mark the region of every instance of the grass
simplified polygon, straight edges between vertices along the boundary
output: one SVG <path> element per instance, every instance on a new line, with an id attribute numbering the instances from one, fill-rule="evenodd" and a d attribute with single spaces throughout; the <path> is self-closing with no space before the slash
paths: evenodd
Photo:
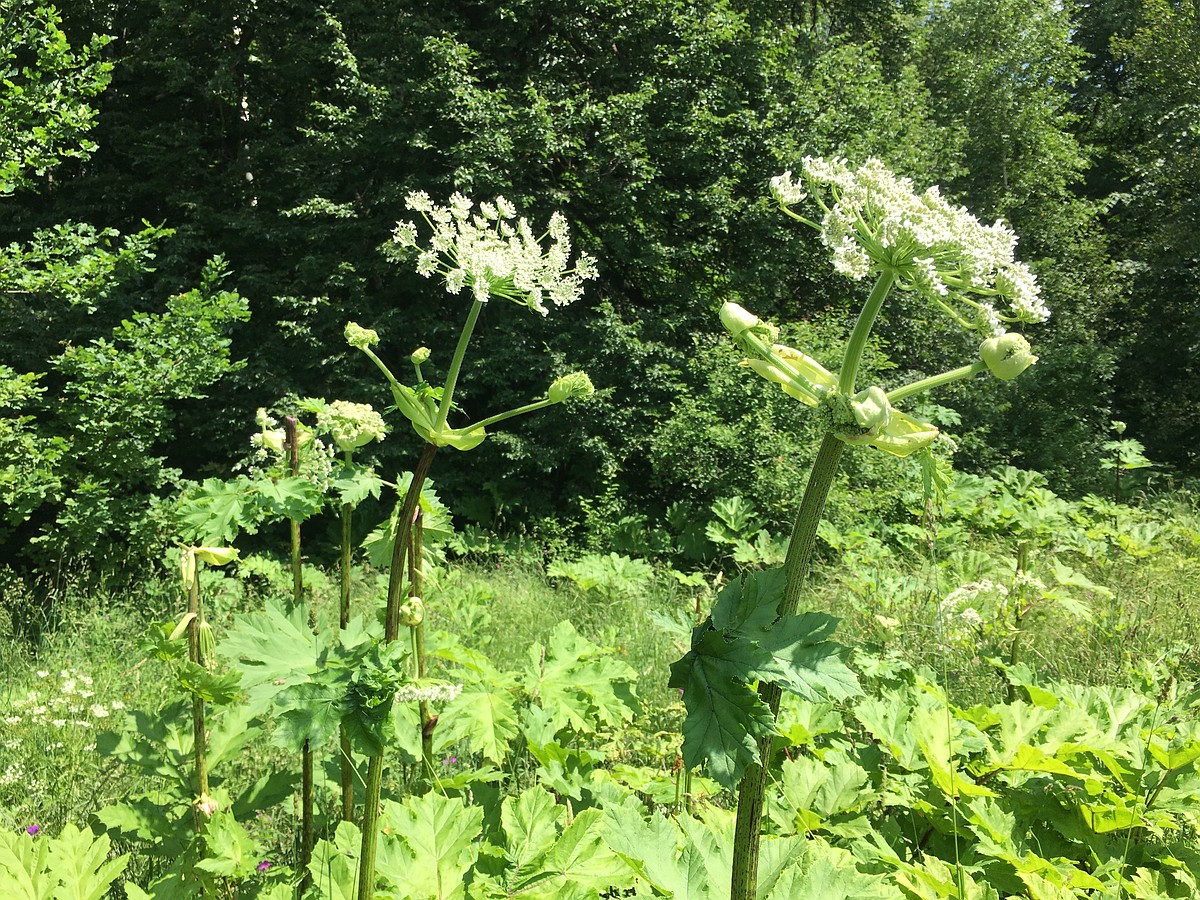
<path id="1" fill-rule="evenodd" d="M 31 598 L 7 584 L 0 624 L 0 829 L 39 827 L 56 834 L 68 821 L 83 825 L 97 808 L 147 788 L 136 773 L 102 759 L 95 750 L 96 734 L 116 721 L 124 709 L 154 710 L 178 696 L 164 663 L 145 657 L 138 640 L 149 624 L 178 618 L 181 608 L 171 576 L 136 593 L 73 598 L 53 610 L 56 623 L 32 642 L 14 627 L 14 608 L 28 621 Z M 681 710 L 677 693 L 667 688 L 668 666 L 685 651 L 697 606 L 708 611 L 721 578 L 710 573 L 708 587 L 684 584 L 668 566 L 640 567 L 597 555 L 550 578 L 539 560 L 496 554 L 443 565 L 431 571 L 425 589 L 427 628 L 455 633 L 466 646 L 483 650 L 501 671 L 518 671 L 528 664 L 531 647 L 546 643 L 556 623 L 569 619 L 584 637 L 612 651 L 636 670 L 645 711 L 633 730 L 612 748 L 614 758 L 670 768 L 678 749 Z M 1031 570 L 1048 583 L 1054 552 L 1094 584 L 1112 592 L 1077 590 L 1088 614 L 1076 615 L 1057 602 L 1041 603 L 1023 619 L 1019 659 L 1046 676 L 1093 683 L 1140 683 L 1200 677 L 1197 635 L 1200 607 L 1200 521 L 1190 506 L 1177 503 L 1154 519 L 1164 526 L 1149 541 L 1089 558 L 1047 546 L 1034 555 Z M 938 674 L 961 706 L 1000 700 L 1006 685 L 991 661 L 1011 648 L 1012 631 L 949 635 L 938 608 L 948 592 L 967 579 L 1012 577 L 1016 551 L 1011 536 L 967 531 L 928 550 L 921 542 L 866 533 L 822 562 L 814 572 L 809 605 L 842 617 L 839 641 L 899 655 Z M 218 637 L 239 610 L 259 608 L 266 596 L 288 596 L 287 573 L 279 562 L 258 559 L 245 562 L 239 578 L 207 571 L 204 582 L 206 603 Z M 296 812 L 285 802 L 252 825 L 279 860 L 292 860 Z M 222 772 L 231 785 L 247 785 L 263 774 L 292 764 L 265 742 Z M 314 608 L 328 614 L 336 605 L 336 583 L 315 568 L 306 575 Z M 365 571 L 356 581 L 355 606 L 366 612 L 380 595 L 381 574 Z M 318 794 L 332 810 L 333 782 L 325 782 Z"/>

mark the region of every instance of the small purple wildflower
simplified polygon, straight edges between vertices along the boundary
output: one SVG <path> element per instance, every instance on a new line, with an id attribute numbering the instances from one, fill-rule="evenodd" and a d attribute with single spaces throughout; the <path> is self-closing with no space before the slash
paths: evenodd
<path id="1" fill-rule="evenodd" d="M 270 868 L 272 864 L 267 860 L 263 860 L 258 863 L 256 867 L 258 872 L 266 872 Z"/>
<path id="2" fill-rule="evenodd" d="M 458 763 L 458 758 L 454 756 L 450 756 L 443 759 L 443 766 L 449 766 L 454 765 Z"/>
<path id="3" fill-rule="evenodd" d="M 32 824 L 25 829 L 28 834 L 32 836 L 37 834 L 41 831 L 40 826 L 36 824 Z"/>

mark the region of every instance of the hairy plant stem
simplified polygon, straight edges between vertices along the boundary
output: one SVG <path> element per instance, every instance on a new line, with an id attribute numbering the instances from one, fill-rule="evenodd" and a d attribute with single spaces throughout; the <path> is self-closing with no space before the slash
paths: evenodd
<path id="1" fill-rule="evenodd" d="M 193 693 L 192 702 L 193 732 L 193 756 L 197 785 L 197 803 L 208 800 L 209 783 L 206 745 L 205 703 L 199 695 Z M 198 566 L 188 590 L 188 611 L 191 616 L 187 629 L 189 652 L 189 660 L 196 665 L 203 665 L 200 641 L 200 631 L 203 621 L 199 582 Z M 201 817 L 207 813 L 197 810 L 195 817 L 195 829 L 198 834 L 203 832 L 204 824 Z"/>
<path id="2" fill-rule="evenodd" d="M 795 615 L 811 562 L 819 523 L 838 467 L 845 444 L 831 432 L 824 437 L 813 465 L 795 522 L 784 565 L 786 580 L 784 595 L 778 607 L 780 616 Z M 769 736 L 759 742 L 759 757 L 762 763 L 748 766 L 738 787 L 738 803 L 732 863 L 731 900 L 756 900 L 760 835 L 769 763 L 772 753 L 773 738 Z M 770 708 L 773 715 L 777 715 L 782 694 L 781 689 L 773 683 L 760 682 L 759 695 Z"/>
<path id="3" fill-rule="evenodd" d="M 784 565 L 786 582 L 783 597 L 777 609 L 780 616 L 795 616 L 814 550 L 818 527 L 845 445 L 832 430 L 824 436 L 813 464 L 793 529 Z M 731 900 L 755 900 L 757 892 L 759 849 L 767 779 L 774 738 L 768 736 L 759 741 L 759 762 L 748 766 L 739 785 L 731 880 Z M 894 272 L 885 268 L 880 273 L 862 309 L 846 346 L 839 372 L 837 389 L 845 398 L 854 395 L 857 373 L 870 332 L 895 279 Z M 773 716 L 777 716 L 783 691 L 774 683 L 760 682 L 759 695 L 769 707 Z"/>
<path id="4" fill-rule="evenodd" d="M 343 503 L 341 510 L 340 602 L 339 609 L 339 630 L 345 630 L 349 621 L 351 584 L 352 540 L 352 505 Z M 341 804 L 341 817 L 343 821 L 352 821 L 354 817 L 354 772 L 350 741 L 345 725 L 339 727 Z M 346 453 L 348 463 L 351 455 Z"/>
<path id="5" fill-rule="evenodd" d="M 301 802 L 301 841 L 299 866 L 302 874 L 297 893 L 302 895 L 307 889 L 311 880 L 309 870 L 314 844 L 314 762 L 312 748 L 306 739 L 301 750 L 301 771 L 302 779 Z M 301 522 L 297 519 L 289 519 L 291 553 L 291 565 L 293 589 L 292 603 L 296 609 L 303 605 L 303 583 L 301 541 Z M 298 422 L 295 416 L 287 416 L 285 420 L 285 446 L 289 455 L 289 469 L 292 477 L 297 477 L 300 469 L 298 432 Z"/>
<path id="6" fill-rule="evenodd" d="M 417 462 L 409 488 L 405 494 L 397 520 L 392 557 L 390 566 L 384 636 L 385 644 L 397 640 L 399 632 L 399 610 L 404 592 L 406 555 L 411 542 L 409 535 L 419 503 L 420 493 L 438 448 L 433 444 L 427 444 Z M 381 801 L 384 760 L 382 754 L 369 757 L 365 789 L 357 900 L 373 900 L 375 893 L 375 876 L 378 836 L 378 823 Z"/>
<path id="7" fill-rule="evenodd" d="M 411 532 L 411 545 L 409 555 L 409 597 L 423 597 L 422 567 L 423 527 L 421 512 L 418 507 Z M 433 731 L 438 718 L 431 716 L 428 700 L 422 700 L 418 702 L 422 739 L 422 787 L 427 788 L 433 783 Z M 425 649 L 424 616 L 421 621 L 412 626 L 412 635 L 415 672 L 418 679 L 426 678 L 427 664 Z"/>

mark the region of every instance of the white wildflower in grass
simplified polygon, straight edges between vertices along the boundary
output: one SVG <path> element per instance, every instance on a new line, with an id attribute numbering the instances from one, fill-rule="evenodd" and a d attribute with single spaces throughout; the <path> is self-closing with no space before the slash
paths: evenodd
<path id="1" fill-rule="evenodd" d="M 937 622 L 945 637 L 952 642 L 969 643 L 986 634 L 990 634 L 1004 627 L 1004 616 L 1010 592 L 1006 585 L 987 579 L 962 585 L 949 593 L 938 606 Z"/>
<path id="2" fill-rule="evenodd" d="M 456 698 L 462 691 L 462 685 L 443 683 L 419 682 L 415 682 L 399 687 L 395 696 L 396 702 L 428 702 L 447 703 Z"/>
<path id="3" fill-rule="evenodd" d="M 448 206 L 438 206 L 423 192 L 413 192 L 407 196 L 406 207 L 420 214 L 432 231 L 427 247 L 419 245 L 417 228 L 412 222 L 399 222 L 394 230 L 388 255 L 403 259 L 416 252 L 416 272 L 425 277 L 441 276 L 448 292 L 455 295 L 469 288 L 474 300 L 484 303 L 493 296 L 504 297 L 546 315 L 549 305 L 564 306 L 581 296 L 583 281 L 597 277 L 594 258 L 581 253 L 571 265 L 571 244 L 565 217 L 556 212 L 551 217 L 546 234 L 536 237 L 525 217 L 517 218 L 514 206 L 503 197 L 479 204 L 479 212 L 473 213 L 473 202 L 459 193 L 452 195 Z M 544 239 L 549 245 L 543 250 Z"/>
<path id="4" fill-rule="evenodd" d="M 959 613 L 959 620 L 970 628 L 981 628 L 983 624 L 983 619 L 981 613 L 973 607 L 968 607 Z"/>
<path id="5" fill-rule="evenodd" d="M 1005 324 L 1042 322 L 1050 313 L 1041 299 L 1037 282 L 1028 267 L 1013 258 L 1018 236 L 1001 220 L 986 226 L 965 209 L 943 200 L 936 186 L 918 195 L 909 179 L 897 177 L 875 158 L 854 169 L 842 158 L 827 159 L 806 157 L 801 180 L 787 172 L 771 181 L 772 194 L 788 214 L 821 230 L 823 243 L 831 250 L 835 270 L 859 280 L 873 272 L 890 271 L 898 288 L 921 293 L 966 329 L 989 335 L 1003 332 Z M 823 213 L 820 223 L 810 221 L 789 208 L 811 197 Z"/>

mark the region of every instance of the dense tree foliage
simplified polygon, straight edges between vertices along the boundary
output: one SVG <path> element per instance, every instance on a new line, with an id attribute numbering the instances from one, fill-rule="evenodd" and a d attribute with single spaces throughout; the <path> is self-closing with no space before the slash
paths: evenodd
<path id="1" fill-rule="evenodd" d="M 16 242 L 0 263 L 7 298 L 0 314 L 11 371 L 68 380 L 60 342 L 114 341 L 113 329 L 165 311 L 163 298 L 186 293 L 211 256 L 224 257 L 222 288 L 210 266 L 206 297 L 236 289 L 252 316 L 232 330 L 231 358 L 246 360 L 200 417 L 182 387 L 165 395 L 143 451 L 190 477 L 222 472 L 246 450 L 255 407 L 309 394 L 385 403 L 377 381 L 340 337 L 349 318 L 379 329 L 387 357 L 401 361 L 418 343 L 436 348 L 430 367 L 442 366 L 465 309 L 380 254 L 409 190 L 508 196 L 537 221 L 562 208 L 582 248 L 600 258 L 601 278 L 583 301 L 539 322 L 490 308 L 479 327 L 477 362 L 463 377 L 462 404 L 500 408 L 527 401 L 567 368 L 587 369 L 600 391 L 587 407 L 557 410 L 506 431 L 472 455 L 470 475 L 449 457 L 438 477 L 451 506 L 480 521 L 514 527 L 542 518 L 660 517 L 672 501 L 702 509 L 724 490 L 758 492 L 796 459 L 750 407 L 758 402 L 710 372 L 716 305 L 733 298 L 767 316 L 820 328 L 845 316 L 854 286 L 831 276 L 821 247 L 767 206 L 765 182 L 809 154 L 875 155 L 922 186 L 936 182 L 981 217 L 1009 219 L 1056 315 L 1036 337 L 1042 359 L 1032 379 L 936 398 L 964 411 L 963 465 L 1015 462 L 1044 470 L 1065 490 L 1091 487 L 1110 418 L 1127 419 L 1152 456 L 1192 473 L 1195 421 L 1186 402 L 1200 329 L 1196 319 L 1196 7 L 1166 0 L 1047 4 L 1024 0 L 805 2 L 629 0 L 476 0 L 447 6 L 411 0 L 187 4 L 165 0 L 62 0 L 55 11 L 27 0 L 3 0 L 9 21 L 36 23 L 0 45 L 0 64 L 17 73 L 0 99 L 0 181 L 9 185 L 0 239 Z M 939 370 L 922 336 L 943 329 L 939 321 L 899 307 L 880 325 L 879 370 Z M 22 412 L 24 434 L 71 440 L 43 402 Z M 131 480 L 130 497 L 166 492 L 174 477 Z M 409 467 L 416 444 L 392 440 L 387 467 Z M 46 486 L 47 504 L 62 506 L 68 494 Z M 49 237 L 65 226 L 72 236 L 69 250 Z"/>

